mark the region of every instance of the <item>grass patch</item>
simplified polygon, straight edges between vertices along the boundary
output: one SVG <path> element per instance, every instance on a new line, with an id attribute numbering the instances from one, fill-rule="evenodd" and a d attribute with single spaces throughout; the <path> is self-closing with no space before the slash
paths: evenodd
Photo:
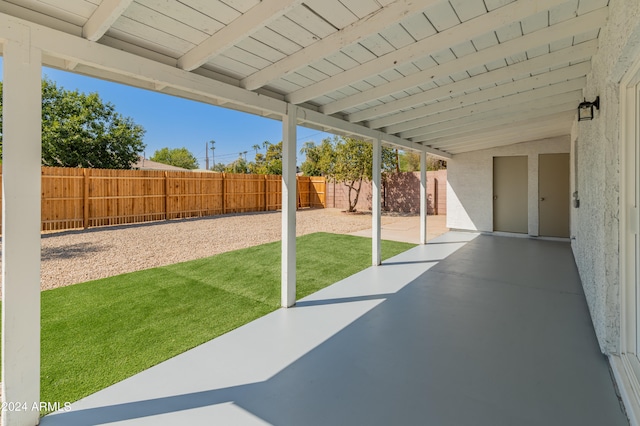
<path id="1" fill-rule="evenodd" d="M 211 257 L 117 276 L 42 292 L 42 324 L 41 401 L 74 401 L 201 344 L 277 309 L 280 302 L 280 242 L 225 253 Z M 302 298 L 371 265 L 371 239 L 336 234 L 316 233 L 297 238 L 297 299 Z M 415 245 L 382 240 L 383 259 L 389 258 Z"/>

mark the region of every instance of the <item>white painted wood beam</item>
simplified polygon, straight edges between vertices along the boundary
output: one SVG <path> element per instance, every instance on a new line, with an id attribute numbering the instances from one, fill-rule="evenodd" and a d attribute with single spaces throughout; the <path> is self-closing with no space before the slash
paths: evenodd
<path id="1" fill-rule="evenodd" d="M 472 151 L 494 147 L 508 145 L 526 141 L 543 139 L 549 137 L 570 134 L 571 125 L 575 116 L 575 111 L 571 111 L 538 118 L 532 121 L 524 121 L 508 126 L 501 125 L 480 132 L 472 131 L 449 138 L 434 139 L 428 142 L 436 146 L 442 146 L 454 155 L 458 153 Z M 457 142 L 457 146 L 451 146 L 448 148 L 444 145 L 453 141 Z"/>
<path id="2" fill-rule="evenodd" d="M 94 75 L 133 86 L 152 90 L 159 86 L 165 87 L 164 91 L 174 95 L 215 105 L 226 103 L 232 108 L 264 115 L 282 117 L 287 114 L 287 102 L 268 96 L 250 91 L 163 63 L 131 54 L 118 49 L 89 41 L 85 39 L 48 28 L 0 12 L 0 39 L 19 39 L 20 35 L 19 28 L 25 27 L 31 29 L 31 41 L 33 46 L 41 49 L 48 59 L 58 64 L 62 61 L 76 62 L 85 75 Z M 298 115 L 305 122 L 339 132 L 348 133 L 370 139 L 381 133 L 364 126 L 352 123 L 298 106 Z M 449 154 L 408 141 L 395 136 L 382 133 L 383 141 L 415 151 L 427 150 L 432 155 L 445 159 L 450 158 Z"/>
<path id="3" fill-rule="evenodd" d="M 464 107 L 541 88 L 585 76 L 590 72 L 591 65 L 588 61 L 579 64 L 559 69 L 546 73 L 504 84 L 495 87 L 435 103 L 403 112 L 401 117 L 395 117 L 392 121 L 402 120 L 388 129 L 393 133 L 415 128 L 415 120 L 450 110 Z M 390 121 L 384 118 L 369 123 L 369 127 L 376 128 L 384 126 Z M 519 107 L 514 104 L 514 108 Z"/>
<path id="4" fill-rule="evenodd" d="M 369 119 L 368 127 L 377 128 L 372 119 L 383 116 L 384 121 L 377 122 L 382 127 L 402 122 L 402 113 L 394 113 L 412 107 L 434 101 L 460 95 L 467 91 L 531 73 L 535 74 L 539 72 L 565 64 L 580 62 L 591 57 L 597 51 L 598 40 L 592 40 L 581 44 L 556 51 L 547 55 L 543 55 L 492 71 L 429 90 L 424 92 L 350 114 L 346 117 L 349 122 L 361 122 Z"/>
<path id="5" fill-rule="evenodd" d="M 381 264 L 381 162 L 382 150 L 381 146 L 382 142 L 380 137 L 379 137 L 373 139 L 372 183 L 372 265 L 377 266 Z"/>
<path id="6" fill-rule="evenodd" d="M 505 139 L 495 139 L 482 142 L 479 141 L 475 143 L 467 145 L 461 148 L 452 149 L 453 154 L 497 148 L 511 145 L 519 143 L 565 136 L 570 135 L 570 130 L 566 129 L 571 125 L 563 124 L 552 124 L 543 129 L 531 129 L 526 135 L 521 132 L 515 131 L 510 134 L 499 134 L 497 137 Z"/>
<path id="7" fill-rule="evenodd" d="M 287 100 L 296 104 L 304 102 L 334 91 L 353 83 L 380 73 L 388 69 L 394 65 L 398 66 L 440 51 L 449 47 L 454 46 L 499 28 L 521 20 L 528 16 L 558 5 L 556 0 L 531 0 L 526 2 L 514 2 L 472 19 L 402 48 L 389 53 L 339 74 L 298 90 L 288 95 Z"/>
<path id="8" fill-rule="evenodd" d="M 545 45 L 561 39 L 574 36 L 604 26 L 609 10 L 606 7 L 525 35 L 442 64 L 381 85 L 349 97 L 332 102 L 321 107 L 320 111 L 326 114 L 331 114 L 369 102 L 373 100 L 409 89 L 456 73 L 521 53 L 539 46 Z"/>
<path id="9" fill-rule="evenodd" d="M 19 34 L 16 40 L 5 40 L 3 48 L 3 112 L 2 232 L 2 402 L 25 404 L 26 409 L 2 409 L 2 425 L 37 425 L 40 416 L 38 406 L 40 399 L 40 298 L 41 158 L 41 51 L 30 45 L 31 30 L 27 27 L 14 27 Z"/>
<path id="10" fill-rule="evenodd" d="M 96 41 L 100 39 L 130 5 L 133 0 L 103 0 L 82 28 L 83 37 L 91 41 Z"/>
<path id="11" fill-rule="evenodd" d="M 437 125 L 430 127 L 428 132 L 413 140 L 429 144 L 431 140 L 447 137 L 451 137 L 469 132 L 479 132 L 484 129 L 491 128 L 502 125 L 508 125 L 520 122 L 526 122 L 546 115 L 576 110 L 579 103 L 582 99 L 580 91 L 574 91 L 566 94 L 562 94 L 537 101 L 530 102 L 522 105 L 523 108 L 515 111 L 505 108 L 487 113 L 471 116 L 464 120 L 441 123 L 445 126 L 440 127 L 436 127 Z M 451 146 L 448 144 L 439 146 L 446 146 L 447 150 Z M 490 115 L 491 119 L 486 117 Z M 451 145 L 455 145 L 454 141 Z"/>
<path id="12" fill-rule="evenodd" d="M 18 25 L 26 25 L 32 29 L 32 43 L 48 55 L 108 72 L 115 81 L 120 76 L 134 86 L 137 79 L 141 82 L 138 87 L 150 88 L 159 83 L 184 91 L 186 97 L 192 94 L 230 102 L 235 104 L 259 108 L 283 116 L 286 112 L 286 102 L 252 92 L 199 75 L 129 53 L 44 27 L 0 13 L 0 38 L 13 38 L 12 28 Z M 86 74 L 90 72 L 90 68 L 85 68 Z"/>
<path id="13" fill-rule="evenodd" d="M 26 7 L 30 2 L 22 2 L 25 6 L 11 3 L 5 0 L 0 0 L 0 12 L 39 24 L 60 31 L 78 36 L 82 36 L 82 26 L 77 25 L 57 18 L 52 16 L 48 13 L 56 9 L 52 6 L 49 6 L 42 2 L 39 2 L 38 6 L 42 12 L 32 10 Z"/>
<path id="14" fill-rule="evenodd" d="M 456 145 L 449 148 L 453 151 L 468 150 L 476 149 L 479 147 L 483 148 L 492 142 L 502 145 L 516 143 L 523 140 L 534 140 L 539 138 L 535 135 L 542 134 L 550 129 L 564 129 L 565 133 L 569 135 L 573 115 L 572 111 L 559 114 L 554 114 L 538 118 L 531 121 L 522 121 L 509 126 L 497 126 L 481 132 L 469 132 L 458 135 L 454 138 Z M 440 140 L 434 140 L 434 143 L 441 144 Z M 445 141 L 452 141 L 448 137 Z M 512 142 L 517 138 L 517 142 Z"/>
<path id="15" fill-rule="evenodd" d="M 426 158 L 427 154 L 424 151 L 420 153 L 420 244 L 427 244 L 427 215 L 428 211 L 427 182 L 427 169 Z"/>
<path id="16" fill-rule="evenodd" d="M 426 107 L 417 105 L 429 102 L 433 105 L 439 105 L 452 99 L 466 99 L 465 92 L 514 78 L 529 74 L 534 74 L 538 76 L 549 74 L 548 69 L 559 65 L 577 62 L 582 66 L 590 70 L 590 61 L 581 62 L 595 52 L 597 45 L 597 39 L 584 45 L 590 45 L 589 54 L 572 54 L 577 49 L 565 49 L 552 54 L 556 60 L 545 66 L 544 57 L 538 57 L 490 72 L 436 88 L 382 105 L 378 111 L 387 111 L 392 114 L 368 121 L 366 126 L 378 129 L 404 122 L 418 117 L 416 111 Z M 362 115 L 355 113 L 348 116 L 348 120 L 374 114 L 374 112 L 365 110 Z M 548 73 L 538 74 L 542 70 L 529 62 L 536 61 Z M 482 93 L 494 89 L 492 88 L 482 89 Z M 397 108 L 392 109 L 386 106 L 394 104 Z M 405 110 L 414 106 L 414 110 Z M 578 50 L 587 53 L 582 48 Z M 530 64 L 534 68 L 527 68 Z M 432 103 L 437 100 L 441 102 Z"/>
<path id="17" fill-rule="evenodd" d="M 418 138 L 423 144 L 430 144 L 435 140 L 449 139 L 453 142 L 451 144 L 439 143 L 439 148 L 448 150 L 456 145 L 456 137 L 461 134 L 466 134 L 470 132 L 480 134 L 487 129 L 499 126 L 509 126 L 535 119 L 548 113 L 561 114 L 567 112 L 571 112 L 575 110 L 577 105 L 581 99 L 577 99 L 578 102 L 574 101 L 552 106 L 545 110 L 536 110 L 528 114 L 523 113 L 508 115 L 503 118 L 493 121 L 480 121 L 475 123 L 462 126 L 459 128 L 452 128 L 444 131 L 436 132 Z"/>
<path id="18" fill-rule="evenodd" d="M 421 128 L 420 135 L 416 135 L 412 140 L 428 145 L 432 145 L 432 141 L 442 138 L 454 138 L 459 134 L 469 132 L 479 133 L 484 129 L 491 128 L 502 125 L 507 125 L 523 121 L 535 119 L 550 112 L 557 113 L 575 110 L 578 104 L 582 99 L 580 89 L 572 92 L 560 94 L 536 101 L 525 103 L 529 106 L 528 111 L 517 110 L 513 111 L 508 107 L 504 107 L 478 114 L 478 117 L 473 116 L 458 120 L 443 122 L 436 125 Z M 550 99 L 549 104 L 545 104 L 546 99 Z"/>
<path id="19" fill-rule="evenodd" d="M 456 149 L 452 150 L 452 153 L 457 154 L 461 153 L 502 147 L 524 142 L 534 141 L 566 136 L 567 136 L 571 133 L 566 129 L 567 126 L 550 126 L 542 130 L 532 130 L 527 136 L 520 133 L 516 133 L 509 136 L 501 135 L 501 137 L 507 137 L 510 139 L 506 139 L 490 142 L 492 141 L 486 141 L 481 144 L 477 143 L 471 146 L 464 147 L 464 149 Z"/>
<path id="20" fill-rule="evenodd" d="M 297 207 L 296 198 L 297 183 L 296 176 L 297 107 L 289 104 L 286 115 L 283 119 L 282 197 L 282 222 L 281 287 L 281 306 L 286 308 L 294 306 L 296 302 L 296 211 Z"/>
<path id="21" fill-rule="evenodd" d="M 397 0 L 375 11 L 350 25 L 320 40 L 315 43 L 296 52 L 242 80 L 240 85 L 250 90 L 254 90 L 327 56 L 338 50 L 358 42 L 375 33 L 415 13 L 426 9 L 440 0 L 415 1 L 411 0 Z"/>
<path id="22" fill-rule="evenodd" d="M 448 121 L 456 120 L 475 115 L 500 109 L 500 108 L 511 109 L 517 109 L 519 104 L 530 101 L 542 99 L 546 97 L 569 92 L 582 90 L 586 82 L 586 78 L 583 77 L 564 83 L 555 84 L 534 90 L 484 102 L 479 104 L 464 107 L 429 116 L 422 119 L 412 120 L 412 129 L 403 132 L 398 135 L 402 138 L 411 138 L 422 135 L 425 130 L 428 131 L 431 125 Z M 386 131 L 394 133 L 392 125 Z M 497 119 L 500 113 L 494 113 Z"/>
<path id="23" fill-rule="evenodd" d="M 356 124 L 347 122 L 336 117 L 328 116 L 318 112 L 298 107 L 298 118 L 301 125 L 306 122 L 321 126 L 328 131 L 335 131 L 339 133 L 343 132 L 347 134 L 351 134 L 357 137 L 363 137 L 367 139 L 373 139 L 377 137 L 381 137 L 383 141 L 406 149 L 417 151 L 426 151 L 432 155 L 444 159 L 452 158 L 448 153 L 427 147 L 421 144 L 408 141 L 396 136 L 381 132 Z"/>
<path id="24" fill-rule="evenodd" d="M 179 68 L 189 71 L 199 67 L 214 57 L 220 54 L 234 45 L 287 13 L 302 3 L 302 0 L 270 0 L 268 1 L 262 1 L 253 7 L 236 19 L 179 58 L 177 64 Z"/>

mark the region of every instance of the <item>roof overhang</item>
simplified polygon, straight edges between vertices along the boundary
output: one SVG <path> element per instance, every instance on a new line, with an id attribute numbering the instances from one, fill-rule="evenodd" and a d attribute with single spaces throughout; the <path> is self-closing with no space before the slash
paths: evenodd
<path id="1" fill-rule="evenodd" d="M 368 139 L 381 138 L 385 143 L 448 158 L 453 154 L 519 141 L 524 133 L 529 140 L 569 134 L 598 42 L 598 35 L 608 16 L 608 0 L 582 2 L 555 0 L 419 0 L 234 0 L 162 2 L 154 0 L 94 0 L 27 2 L 0 0 L 0 39 L 20 39 L 27 30 L 34 46 L 42 50 L 44 65 L 276 119 L 287 114 L 288 105 L 297 105 L 299 123 L 307 127 Z"/>

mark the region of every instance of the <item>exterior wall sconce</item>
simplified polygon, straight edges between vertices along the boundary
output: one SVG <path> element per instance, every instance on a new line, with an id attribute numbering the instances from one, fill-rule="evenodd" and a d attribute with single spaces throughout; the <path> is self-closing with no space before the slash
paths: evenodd
<path id="1" fill-rule="evenodd" d="M 594 117 L 594 107 L 599 111 L 599 96 L 597 96 L 594 102 L 589 102 L 585 100 L 579 104 L 578 109 L 578 121 L 592 120 Z"/>

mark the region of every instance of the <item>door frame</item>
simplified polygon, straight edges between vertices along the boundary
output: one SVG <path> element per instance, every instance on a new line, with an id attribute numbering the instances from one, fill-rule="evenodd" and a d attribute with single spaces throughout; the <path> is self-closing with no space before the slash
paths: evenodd
<path id="1" fill-rule="evenodd" d="M 638 336 L 640 329 L 640 300 L 637 281 L 640 274 L 640 267 L 637 260 L 637 240 L 640 227 L 638 220 L 639 184 L 635 182 L 637 169 L 640 173 L 640 93 L 640 59 L 638 59 L 625 75 L 620 84 L 620 167 L 619 228 L 620 340 L 620 355 L 610 355 L 610 362 L 631 424 L 640 424 L 640 340 Z M 635 234 L 632 238 L 629 234 Z"/>

